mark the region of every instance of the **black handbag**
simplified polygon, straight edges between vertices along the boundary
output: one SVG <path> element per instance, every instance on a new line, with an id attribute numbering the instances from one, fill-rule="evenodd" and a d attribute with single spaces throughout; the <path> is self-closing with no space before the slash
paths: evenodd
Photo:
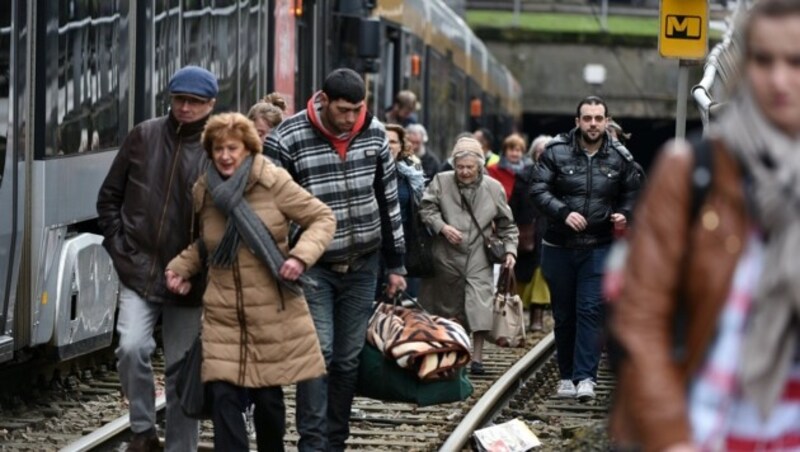
<path id="1" fill-rule="evenodd" d="M 470 204 L 462 192 L 460 193 L 462 202 L 470 216 L 473 222 L 482 236 L 484 241 L 484 248 L 486 249 L 488 260 L 494 264 L 503 264 L 505 261 L 506 252 L 504 243 L 499 237 L 494 234 L 487 236 L 484 233 L 473 212 Z"/>
<path id="2" fill-rule="evenodd" d="M 435 272 L 434 268 L 432 247 L 434 238 L 419 217 L 418 212 L 418 207 L 415 202 L 412 208 L 411 233 L 411 240 L 406 240 L 407 251 L 405 257 L 405 266 L 408 277 L 429 278 L 433 277 Z"/>
<path id="3" fill-rule="evenodd" d="M 211 398 L 206 385 L 202 381 L 201 377 L 202 357 L 202 340 L 199 335 L 181 360 L 171 365 L 166 374 L 176 373 L 176 388 L 181 407 L 186 416 L 196 419 L 210 419 L 212 414 L 211 405 Z"/>

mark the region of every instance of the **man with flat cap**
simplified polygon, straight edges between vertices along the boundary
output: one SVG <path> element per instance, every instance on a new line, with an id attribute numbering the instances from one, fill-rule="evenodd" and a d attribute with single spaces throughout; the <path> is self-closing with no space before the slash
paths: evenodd
<path id="1" fill-rule="evenodd" d="M 145 451 L 160 450 L 156 428 L 155 387 L 151 356 L 156 347 L 153 331 L 161 316 L 163 345 L 167 367 L 182 358 L 199 332 L 202 295 L 205 281 L 192 281 L 192 290 L 178 296 L 167 289 L 164 272 L 168 262 L 191 243 L 198 234 L 192 213 L 192 186 L 208 162 L 200 141 L 201 133 L 214 106 L 218 90 L 217 77 L 201 67 L 187 66 L 174 73 L 167 87 L 171 96 L 171 107 L 169 114 L 140 123 L 126 137 L 99 192 L 97 204 L 98 222 L 105 238 L 103 244 L 112 258 L 120 280 L 118 321 L 119 344 L 116 352 L 122 389 L 129 402 L 131 428 L 134 434 L 127 451 Z M 198 422 L 183 415 L 177 395 L 174 374 L 166 378 L 166 451 L 192 451 L 198 448 Z"/>

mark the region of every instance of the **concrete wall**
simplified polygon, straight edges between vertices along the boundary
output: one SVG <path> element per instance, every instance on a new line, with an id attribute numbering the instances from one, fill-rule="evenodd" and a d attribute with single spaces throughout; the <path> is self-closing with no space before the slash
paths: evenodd
<path id="1" fill-rule="evenodd" d="M 602 44 L 554 42 L 546 43 L 506 39 L 500 40 L 482 37 L 492 53 L 511 70 L 522 86 L 523 94 L 523 110 L 528 113 L 547 114 L 574 114 L 576 104 L 585 95 L 596 94 L 606 98 L 612 116 L 650 118 L 675 118 L 678 77 L 678 61 L 660 57 L 655 46 L 627 46 Z M 584 81 L 583 72 L 586 64 L 602 64 L 606 69 L 606 82 L 599 86 L 591 86 Z M 690 67 L 689 88 L 700 80 L 702 67 Z M 689 118 L 698 118 L 697 110 L 687 96 Z"/>

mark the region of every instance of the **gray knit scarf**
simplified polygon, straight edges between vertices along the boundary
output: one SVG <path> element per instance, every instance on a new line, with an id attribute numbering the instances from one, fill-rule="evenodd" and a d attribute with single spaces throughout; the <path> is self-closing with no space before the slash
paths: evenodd
<path id="1" fill-rule="evenodd" d="M 398 160 L 396 166 L 399 175 L 407 180 L 413 192 L 414 198 L 421 199 L 421 197 L 425 187 L 425 182 L 424 173 L 419 169 L 414 167 L 412 163 L 406 163 L 406 161 Z"/>
<path id="2" fill-rule="evenodd" d="M 209 261 L 211 265 L 224 268 L 230 268 L 236 259 L 241 239 L 268 268 L 276 280 L 284 287 L 298 294 L 302 293 L 301 285 L 315 287 L 317 283 L 305 274 L 301 275 L 298 282 L 285 280 L 279 274 L 279 270 L 286 260 L 270 232 L 244 199 L 244 193 L 253 163 L 253 156 L 248 156 L 232 176 L 224 180 L 213 165 L 207 171 L 209 192 L 215 204 L 228 218 L 224 235 Z"/>
<path id="3" fill-rule="evenodd" d="M 797 352 L 800 309 L 800 279 L 797 272 L 798 257 L 800 253 L 800 140 L 788 136 L 771 125 L 765 118 L 746 89 L 732 103 L 711 131 L 712 136 L 721 139 L 738 158 L 753 182 L 748 193 L 754 209 L 753 216 L 765 235 L 764 265 L 756 290 L 744 337 L 739 372 L 745 396 L 754 402 L 765 417 L 771 412 L 782 393 Z"/>

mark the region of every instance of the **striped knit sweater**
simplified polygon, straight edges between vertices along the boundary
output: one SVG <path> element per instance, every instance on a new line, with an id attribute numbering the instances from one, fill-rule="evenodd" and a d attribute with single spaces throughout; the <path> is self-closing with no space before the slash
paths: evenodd
<path id="1" fill-rule="evenodd" d="M 388 148 L 384 125 L 369 114 L 355 138 L 351 141 L 344 160 L 340 158 L 332 144 L 310 120 L 307 111 L 303 110 L 287 119 L 271 132 L 264 147 L 264 153 L 277 165 L 286 169 L 298 183 L 332 209 L 337 221 L 335 236 L 320 260 L 321 263 L 348 263 L 363 255 L 381 249 L 386 267 L 389 271 L 404 274 L 403 257 L 405 248 L 397 189 L 395 165 Z M 292 241 L 296 240 L 300 232 L 295 224 L 292 230 Z"/>

